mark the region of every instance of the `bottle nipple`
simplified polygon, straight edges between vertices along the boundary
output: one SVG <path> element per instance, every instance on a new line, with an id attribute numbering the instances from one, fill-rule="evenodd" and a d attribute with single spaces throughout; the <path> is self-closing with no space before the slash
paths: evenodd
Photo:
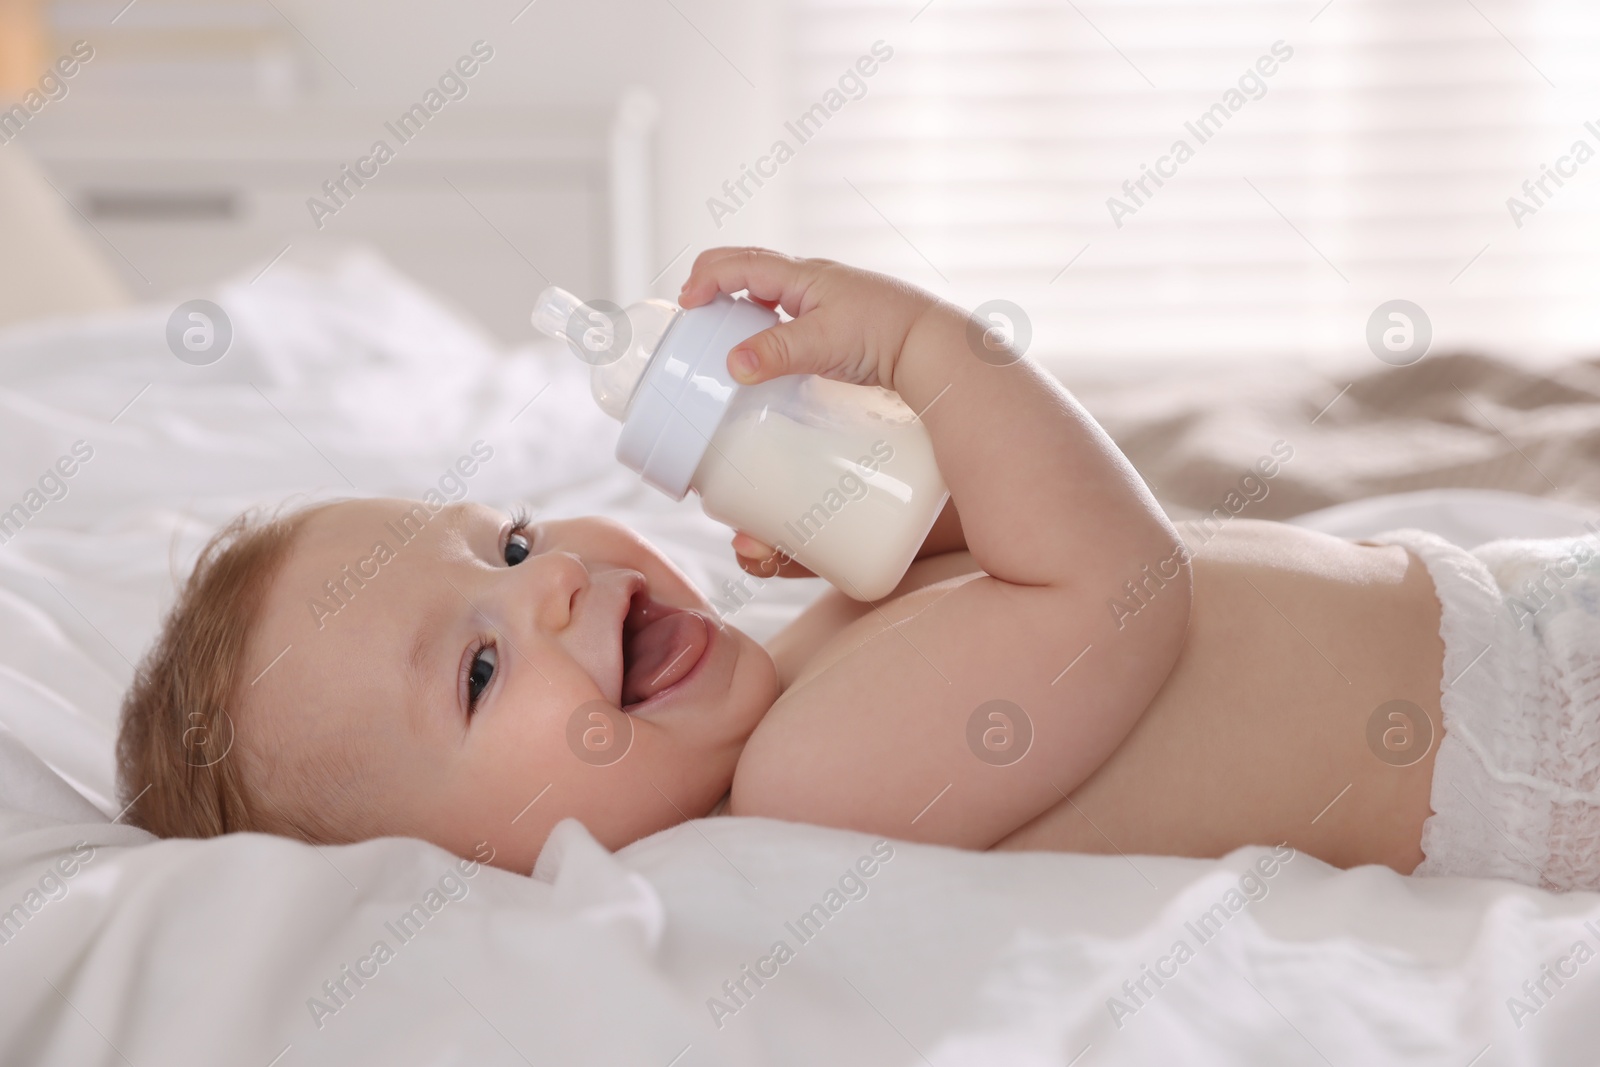
<path id="1" fill-rule="evenodd" d="M 599 407 L 612 417 L 622 422 L 658 343 L 681 311 L 675 305 L 659 300 L 643 300 L 624 310 L 604 300 L 586 302 L 560 287 L 550 286 L 539 293 L 531 317 L 533 326 L 547 336 L 563 341 L 572 354 L 590 366 L 592 395 Z"/>
<path id="2" fill-rule="evenodd" d="M 584 303 L 573 294 L 556 286 L 549 286 L 540 293 L 531 316 L 532 325 L 539 331 L 547 336 L 564 341 L 571 345 L 576 343 L 567 332 Z"/>

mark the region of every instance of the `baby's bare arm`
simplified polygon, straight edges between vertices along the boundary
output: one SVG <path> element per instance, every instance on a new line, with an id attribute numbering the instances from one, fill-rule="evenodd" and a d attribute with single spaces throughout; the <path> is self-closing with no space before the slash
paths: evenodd
<path id="1" fill-rule="evenodd" d="M 1147 565 L 1173 559 L 1180 540 L 1125 457 L 1061 385 L 1025 359 L 997 367 L 971 351 L 966 312 L 895 280 L 834 264 L 745 251 L 694 269 L 695 300 L 711 285 L 780 300 L 795 319 L 751 340 L 762 362 L 758 377 L 807 372 L 893 388 L 923 418 L 964 528 L 966 546 L 986 575 L 924 596 L 911 609 L 891 604 L 881 633 L 786 695 L 748 744 L 733 787 L 735 811 L 852 827 L 902 837 L 984 849 L 1052 806 L 1096 770 L 1125 737 L 1169 673 L 1182 647 L 1191 594 L 1186 560 L 1133 623 L 1119 632 L 1105 604 Z M 1012 763 L 983 759 L 969 744 L 971 724 L 995 701 L 1009 701 L 1033 732 L 1026 755 Z"/>
<path id="2" fill-rule="evenodd" d="M 1181 540 L 1135 470 L 1103 430 L 1055 378 L 1022 358 L 1000 367 L 977 357 L 968 343 L 970 318 L 963 310 L 942 301 L 931 304 L 909 332 L 890 387 L 922 416 L 932 438 L 939 467 L 961 511 L 966 547 L 988 575 L 1016 585 L 1068 587 L 1089 596 L 1097 609 L 1146 563 L 1170 557 Z M 1187 619 L 1186 596 L 1171 597 L 1186 606 L 1168 612 Z"/>

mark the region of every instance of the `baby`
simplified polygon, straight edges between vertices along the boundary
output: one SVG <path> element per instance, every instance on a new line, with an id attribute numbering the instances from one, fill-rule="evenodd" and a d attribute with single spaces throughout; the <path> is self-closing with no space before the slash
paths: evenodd
<path id="1" fill-rule="evenodd" d="M 1055 379 L 1026 360 L 976 356 L 967 312 L 901 281 L 827 261 L 723 247 L 700 255 L 678 299 L 685 308 L 737 291 L 793 316 L 730 352 L 729 369 L 742 383 L 802 372 L 895 391 L 924 419 L 952 499 L 897 589 L 870 605 L 830 590 L 764 647 L 723 621 L 671 561 L 626 527 L 598 517 L 532 524 L 478 505 L 372 499 L 325 504 L 267 520 L 239 519 L 207 547 L 125 702 L 118 754 L 121 792 L 134 822 L 167 837 L 261 830 L 328 844 L 404 834 L 526 874 L 556 821 L 574 815 L 611 849 L 705 815 L 768 816 L 966 848 L 1218 856 L 1241 845 L 1285 843 L 1340 867 L 1382 863 L 1399 872 L 1500 876 L 1555 888 L 1600 887 L 1596 782 L 1582 760 L 1600 737 L 1592 702 L 1569 701 L 1543 720 L 1524 707 L 1562 669 L 1546 631 L 1578 611 L 1575 585 L 1526 618 L 1508 611 L 1495 575 L 1529 556 L 1484 557 L 1415 530 L 1354 543 L 1287 525 L 1234 519 L 1191 548 L 1107 435 Z M 747 571 L 807 573 L 741 533 L 733 541 Z M 1546 554 L 1566 560 L 1583 543 L 1546 542 Z M 1293 453 L 1282 443 L 1261 474 Z"/>

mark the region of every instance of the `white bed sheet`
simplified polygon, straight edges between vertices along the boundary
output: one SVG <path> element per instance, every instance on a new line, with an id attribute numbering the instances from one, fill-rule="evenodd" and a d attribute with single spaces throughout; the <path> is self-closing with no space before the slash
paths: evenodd
<path id="1" fill-rule="evenodd" d="M 607 855 L 575 821 L 561 824 L 532 878 L 485 868 L 451 882 L 420 932 L 403 943 L 387 926 L 458 868 L 453 856 L 404 838 L 324 850 L 257 835 L 165 843 L 112 821 L 110 749 L 117 701 L 172 586 L 206 533 L 242 506 L 303 493 L 422 492 L 475 439 L 493 443 L 497 456 L 471 484 L 472 499 L 611 514 L 640 528 L 708 589 L 737 576 L 721 527 L 642 488 L 611 460 L 615 429 L 588 402 L 581 367 L 546 348 L 502 354 L 378 262 L 360 257 L 321 277 L 280 269 L 215 293 L 239 329 L 235 350 L 213 368 L 187 368 L 162 343 L 166 307 L 0 335 L 0 509 L 79 438 L 92 442 L 96 455 L 0 554 L 0 982 L 0 1061 L 8 1063 L 340 1063 L 949 1064 L 1114 1063 L 1435 1064 L 1592 1063 L 1600 1029 L 1593 1006 L 1600 963 L 1570 961 L 1577 942 L 1600 951 L 1600 895 L 1556 896 L 1496 882 L 1404 879 L 1381 867 L 1341 872 L 1302 855 L 1274 870 L 1258 900 L 1228 911 L 1228 891 L 1271 850 L 1244 848 L 1217 862 L 1136 856 L 990 855 L 901 843 L 808 940 L 785 927 L 826 896 L 875 843 L 859 834 L 752 819 L 699 820 Z M 820 589 L 817 582 L 769 584 L 733 621 L 765 637 Z M 794 952 L 742 1005 L 724 991 L 782 938 Z M 393 952 L 342 1005 L 323 990 L 381 941 Z M 1185 924 L 1220 902 L 1229 917 L 1204 945 Z M 58 883 L 46 871 L 74 849 L 93 858 Z M 1359 533 L 1394 524 L 1379 514 L 1329 519 Z M 1576 973 L 1558 988 L 1540 970 L 1565 958 Z M 1552 995 L 1533 1001 L 1521 986 L 1542 980 Z M 1194 951 L 1181 965 L 1169 958 L 1179 938 Z M 1158 989 L 1144 967 L 1174 970 Z M 1150 996 L 1133 997 L 1122 984 L 1143 980 Z"/>

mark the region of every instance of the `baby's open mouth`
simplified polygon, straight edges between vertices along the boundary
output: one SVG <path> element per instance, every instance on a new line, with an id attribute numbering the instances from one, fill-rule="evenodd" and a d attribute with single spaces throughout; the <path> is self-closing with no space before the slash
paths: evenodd
<path id="1" fill-rule="evenodd" d="M 633 596 L 622 626 L 621 637 L 622 663 L 621 702 L 625 710 L 643 703 L 685 677 L 701 659 L 710 640 L 706 620 L 698 613 L 655 602 L 642 588 Z"/>

